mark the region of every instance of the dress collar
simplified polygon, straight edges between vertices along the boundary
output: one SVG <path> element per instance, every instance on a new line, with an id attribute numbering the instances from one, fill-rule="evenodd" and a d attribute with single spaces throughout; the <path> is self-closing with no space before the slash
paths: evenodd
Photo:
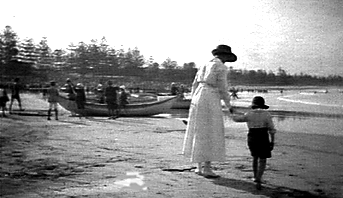
<path id="1" fill-rule="evenodd" d="M 218 58 L 217 57 L 213 58 L 210 62 L 219 62 L 223 64 L 225 64 Z"/>

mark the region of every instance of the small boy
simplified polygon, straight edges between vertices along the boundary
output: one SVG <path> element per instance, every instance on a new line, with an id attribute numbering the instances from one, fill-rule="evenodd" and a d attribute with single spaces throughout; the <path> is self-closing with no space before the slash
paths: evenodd
<path id="1" fill-rule="evenodd" d="M 47 91 L 49 105 L 48 116 L 47 120 L 51 120 L 50 115 L 51 117 L 51 113 L 53 107 L 54 108 L 55 114 L 55 119 L 58 120 L 58 111 L 57 106 L 59 93 L 56 84 L 57 83 L 53 81 L 51 82 L 50 83 L 50 87 Z"/>
<path id="2" fill-rule="evenodd" d="M 259 96 L 253 97 L 251 108 L 252 109 L 243 115 L 236 115 L 232 117 L 235 122 L 246 122 L 249 130 L 247 137 L 247 143 L 250 151 L 253 158 L 252 166 L 254 175 L 254 182 L 256 182 L 256 187 L 259 191 L 261 188 L 261 180 L 266 166 L 267 158 L 271 158 L 271 151 L 273 150 L 276 130 L 273 123 L 270 113 L 265 110 L 269 108 L 269 106 L 265 105 L 265 101 L 263 97 Z M 270 134 L 270 139 L 268 138 Z"/>

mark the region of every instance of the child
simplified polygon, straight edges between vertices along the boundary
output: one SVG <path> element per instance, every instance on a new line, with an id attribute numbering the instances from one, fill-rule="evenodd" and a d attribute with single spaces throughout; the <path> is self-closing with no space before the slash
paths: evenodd
<path id="1" fill-rule="evenodd" d="M 267 158 L 271 158 L 271 152 L 274 146 L 274 136 L 276 132 L 270 113 L 265 110 L 269 108 L 269 106 L 265 105 L 265 101 L 263 97 L 257 96 L 253 98 L 251 108 L 253 109 L 243 115 L 239 115 L 233 116 L 233 120 L 237 122 L 246 122 L 249 129 L 247 140 L 248 146 L 250 151 L 253 158 L 253 162 L 252 164 L 254 176 L 254 182 L 256 182 L 256 187 L 259 191 L 261 188 L 261 180 L 266 166 Z M 270 140 L 268 139 L 270 134 Z"/>
<path id="2" fill-rule="evenodd" d="M 5 87 L 0 85 L 0 107 L 2 110 L 2 116 L 4 117 L 8 117 L 5 115 L 6 105 L 6 104 L 9 100 L 9 98 L 7 94 L 6 89 Z"/>
<path id="3" fill-rule="evenodd" d="M 58 112 L 57 105 L 59 93 L 56 84 L 56 82 L 52 81 L 50 83 L 50 87 L 47 91 L 48 100 L 49 104 L 48 116 L 47 120 L 51 120 L 50 115 L 51 117 L 51 113 L 53 107 L 54 108 L 55 114 L 55 119 L 58 120 Z"/>

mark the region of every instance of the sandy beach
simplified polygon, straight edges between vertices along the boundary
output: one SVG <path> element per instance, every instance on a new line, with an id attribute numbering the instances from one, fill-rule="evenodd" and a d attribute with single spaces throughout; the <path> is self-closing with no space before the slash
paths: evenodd
<path id="1" fill-rule="evenodd" d="M 337 135 L 327 135 L 302 132 L 302 126 L 288 128 L 283 125 L 277 125 L 278 132 L 273 156 L 268 162 L 267 169 L 264 176 L 264 185 L 261 191 L 256 190 L 252 180 L 251 158 L 246 145 L 246 124 L 232 122 L 227 117 L 226 128 L 226 140 L 227 162 L 213 163 L 214 171 L 222 177 L 215 179 L 207 179 L 194 173 L 195 165 L 191 163 L 181 155 L 184 132 L 186 127 L 179 119 L 160 117 L 129 117 L 112 120 L 101 117 L 91 117 L 87 118 L 69 117 L 69 112 L 61 110 L 61 115 L 58 121 L 53 120 L 47 121 L 45 116 L 30 116 L 10 115 L 6 118 L 0 117 L 0 145 L 1 152 L 0 175 L 0 196 L 7 198 L 54 197 L 183 197 L 273 197 L 277 198 L 298 197 L 322 197 L 339 198 L 343 193 L 343 136 Z M 47 107 L 47 102 L 37 99 L 36 95 L 23 95 L 24 109 L 34 108 L 43 109 Z M 330 130 L 315 124 L 320 122 L 315 118 L 306 119 L 319 130 Z"/>

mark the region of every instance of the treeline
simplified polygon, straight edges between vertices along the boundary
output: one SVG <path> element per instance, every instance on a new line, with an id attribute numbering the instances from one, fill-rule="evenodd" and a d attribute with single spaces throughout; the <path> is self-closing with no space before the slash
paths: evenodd
<path id="1" fill-rule="evenodd" d="M 331 75 L 327 77 L 314 76 L 302 73 L 293 75 L 289 74 L 283 69 L 279 67 L 276 74 L 271 71 L 267 72 L 264 70 L 236 70 L 231 67 L 230 70 L 230 75 L 229 79 L 230 79 L 232 85 L 258 85 L 281 86 L 285 86 L 289 85 L 300 86 L 307 86 L 311 85 L 320 86 L 343 86 L 343 77 L 338 75 Z"/>
<path id="2" fill-rule="evenodd" d="M 93 85 L 111 79 L 127 86 L 135 87 L 160 88 L 172 82 L 178 82 L 189 86 L 191 83 L 196 73 L 196 65 L 194 62 L 184 63 L 181 67 L 177 62 L 167 58 L 164 62 L 160 63 L 155 62 L 153 57 L 145 58 L 140 52 L 138 48 L 130 49 L 126 50 L 122 49 L 117 49 L 108 45 L 105 37 L 98 40 L 94 39 L 88 43 L 82 42 L 75 44 L 71 43 L 66 49 L 58 49 L 52 51 L 48 44 L 48 39 L 43 37 L 38 44 L 29 38 L 21 40 L 15 32 L 10 26 L 6 26 L 4 30 L 0 33 L 0 63 L 1 81 L 8 81 L 16 77 L 20 77 L 26 83 L 36 83 L 47 82 L 53 79 L 59 82 L 64 82 L 66 78 L 70 78 L 77 82 Z M 297 75 L 290 75 L 280 67 L 276 75 L 271 71 L 267 73 L 265 70 L 236 70 L 230 67 L 229 79 L 232 85 L 330 85 L 343 85 L 343 80 L 341 76 L 336 76 L 320 77 L 303 74 Z"/>
<path id="3" fill-rule="evenodd" d="M 140 52 L 138 48 L 130 49 L 126 50 L 122 49 L 116 49 L 108 45 L 105 36 L 99 40 L 93 39 L 89 43 L 81 42 L 77 44 L 72 43 L 65 49 L 58 49 L 52 51 L 48 44 L 48 39 L 43 37 L 38 44 L 29 38 L 21 40 L 15 32 L 10 26 L 6 26 L 4 30 L 0 34 L 0 53 L 1 75 L 2 81 L 8 80 L 14 77 L 21 77 L 25 83 L 36 83 L 53 79 L 59 81 L 63 79 L 70 78 L 80 82 L 84 81 L 97 83 L 109 79 L 120 79 L 120 81 L 134 81 L 137 83 L 140 81 L 160 81 L 164 82 L 179 81 L 187 84 L 191 81 L 196 72 L 195 63 L 186 63 L 178 67 L 178 63 L 168 58 L 163 63 L 158 63 L 154 61 L 153 57 L 145 58 Z"/>

